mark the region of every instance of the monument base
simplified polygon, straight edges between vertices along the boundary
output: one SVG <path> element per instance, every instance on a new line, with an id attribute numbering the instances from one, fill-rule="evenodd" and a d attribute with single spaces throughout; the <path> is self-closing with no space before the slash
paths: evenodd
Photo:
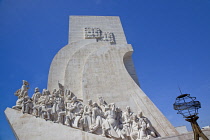
<path id="1" fill-rule="evenodd" d="M 5 111 L 6 116 L 9 123 L 17 139 L 18 140 L 42 140 L 40 139 L 49 140 L 61 140 L 59 139 L 65 140 L 69 139 L 76 140 L 110 140 L 110 138 L 102 137 L 103 136 L 93 134 L 69 127 L 66 126 L 61 124 L 54 123 L 50 121 L 46 121 L 43 119 L 34 117 L 34 116 L 27 114 L 22 114 L 21 111 L 15 110 L 16 109 L 7 108 Z M 190 132 L 186 133 L 174 136 L 156 138 L 153 140 L 192 140 L 194 139 L 193 132 Z M 201 131 L 210 139 L 210 129 L 205 129 Z"/>
<path id="2" fill-rule="evenodd" d="M 76 140 L 110 140 L 110 138 L 103 137 L 99 135 L 97 135 L 82 131 L 78 129 L 73 128 L 60 124 L 55 123 L 51 121 L 45 121 L 44 119 L 38 118 L 29 114 L 24 114 L 20 111 L 14 109 L 8 108 L 5 111 L 6 116 L 9 123 L 15 135 L 17 140 L 69 140 L 67 139 Z"/>
<path id="3" fill-rule="evenodd" d="M 179 135 L 164 137 L 154 139 L 156 140 L 194 140 L 194 135 L 192 131 L 191 132 L 185 133 Z M 204 134 L 208 137 L 209 140 L 210 138 L 210 129 L 205 129 L 203 130 L 202 130 Z M 202 140 L 204 140 L 200 137 L 199 139 Z"/>

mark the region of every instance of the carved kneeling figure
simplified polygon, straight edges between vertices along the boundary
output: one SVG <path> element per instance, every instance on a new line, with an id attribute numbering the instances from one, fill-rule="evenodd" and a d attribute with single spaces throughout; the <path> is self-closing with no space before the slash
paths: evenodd
<path id="1" fill-rule="evenodd" d="M 26 96 L 24 99 L 23 103 L 22 104 L 22 112 L 25 113 L 32 114 L 33 110 L 33 103 L 31 98 L 28 97 L 30 96 Z"/>

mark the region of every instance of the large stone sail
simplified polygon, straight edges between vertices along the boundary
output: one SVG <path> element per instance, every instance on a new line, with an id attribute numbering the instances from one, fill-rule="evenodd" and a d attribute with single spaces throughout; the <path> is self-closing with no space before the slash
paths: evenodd
<path id="1" fill-rule="evenodd" d="M 178 133 L 172 125 L 141 89 L 137 78 L 132 59 L 132 54 L 133 50 L 131 45 L 127 43 L 126 39 L 119 17 L 115 16 L 70 16 L 69 43 L 58 52 L 51 63 L 48 79 L 48 88 L 51 92 L 55 88 L 57 88 L 57 82 L 61 83 L 65 88 L 70 90 L 80 99 L 86 104 L 90 98 L 91 99 L 96 102 L 100 96 L 110 103 L 113 102 L 123 110 L 128 106 L 135 112 L 141 111 L 150 121 L 157 132 L 157 135 L 161 136 L 161 137 L 173 135 L 177 135 Z"/>

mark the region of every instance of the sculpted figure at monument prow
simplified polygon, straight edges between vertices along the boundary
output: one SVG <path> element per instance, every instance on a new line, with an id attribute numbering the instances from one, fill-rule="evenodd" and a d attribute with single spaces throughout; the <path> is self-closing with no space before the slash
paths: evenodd
<path id="1" fill-rule="evenodd" d="M 27 81 L 23 80 L 23 84 L 21 88 L 17 90 L 14 94 L 16 96 L 18 96 L 18 100 L 16 101 L 16 105 L 11 108 L 20 110 L 22 109 L 23 113 L 25 109 L 25 105 L 24 107 L 23 109 L 22 106 L 23 104 L 27 104 L 26 103 L 28 100 L 29 99 L 28 96 L 29 83 Z"/>

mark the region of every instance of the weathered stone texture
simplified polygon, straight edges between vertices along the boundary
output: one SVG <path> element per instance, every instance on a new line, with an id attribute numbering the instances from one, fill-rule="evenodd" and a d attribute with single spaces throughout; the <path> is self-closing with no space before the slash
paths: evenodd
<path id="1" fill-rule="evenodd" d="M 27 114 L 23 114 L 19 111 L 9 108 L 8 107 L 5 111 L 6 116 L 16 137 L 19 140 L 68 140 L 66 139 L 73 140 L 110 140 L 110 139 L 97 135 L 82 131 L 77 129 L 71 128 L 61 124 L 54 123 L 51 121 L 46 121 L 43 119 L 34 117 L 34 116 Z"/>
<path id="2" fill-rule="evenodd" d="M 194 135 L 192 131 L 191 132 L 185 133 L 178 135 L 165 137 L 157 138 L 153 140 L 194 140 Z M 203 130 L 202 130 L 204 134 L 208 137 L 209 140 L 210 138 L 210 129 L 205 129 Z M 201 137 L 198 139 L 203 140 Z"/>
<path id="3" fill-rule="evenodd" d="M 48 88 L 51 92 L 54 88 L 58 88 L 57 86 L 58 80 L 66 88 L 71 90 L 76 96 L 84 101 L 84 103 L 87 103 L 88 99 L 92 99 L 95 103 L 101 95 L 109 103 L 113 102 L 123 110 L 129 105 L 134 112 L 142 111 L 144 115 L 150 120 L 160 137 L 161 136 L 167 136 L 179 134 L 165 117 L 140 88 L 132 60 L 132 53 L 133 51 L 132 46 L 127 43 L 119 18 L 120 17 L 91 16 L 70 16 L 70 23 L 69 44 L 60 50 L 53 59 L 50 69 L 48 81 Z M 102 32 L 113 32 L 116 41 L 113 45 L 109 42 L 99 42 L 95 39 L 85 39 L 84 30 L 87 27 L 100 28 Z"/>
<path id="4" fill-rule="evenodd" d="M 125 36 L 120 20 L 118 16 L 70 16 L 70 22 L 69 20 L 70 25 L 69 32 L 69 43 L 80 41 L 84 39 L 84 28 L 87 27 L 95 27 L 99 28 L 103 31 L 108 32 L 113 32 L 115 37 L 116 42 L 119 44 L 127 44 L 127 42 Z"/>
<path id="5" fill-rule="evenodd" d="M 17 139 L 18 140 L 59 140 L 63 139 L 80 140 L 110 140 L 110 138 L 106 138 L 99 135 L 97 135 L 82 131 L 77 129 L 71 128 L 61 124 L 54 123 L 50 121 L 46 121 L 43 119 L 39 118 L 35 118 L 34 116 L 27 114 L 23 114 L 19 111 L 9 108 L 8 107 L 5 111 L 6 116 L 15 135 Z M 153 140 L 193 140 L 193 132 L 190 132 L 182 134 L 173 136 L 157 138 Z M 204 129 L 206 130 L 202 130 L 205 135 L 210 139 L 210 129 Z"/>

